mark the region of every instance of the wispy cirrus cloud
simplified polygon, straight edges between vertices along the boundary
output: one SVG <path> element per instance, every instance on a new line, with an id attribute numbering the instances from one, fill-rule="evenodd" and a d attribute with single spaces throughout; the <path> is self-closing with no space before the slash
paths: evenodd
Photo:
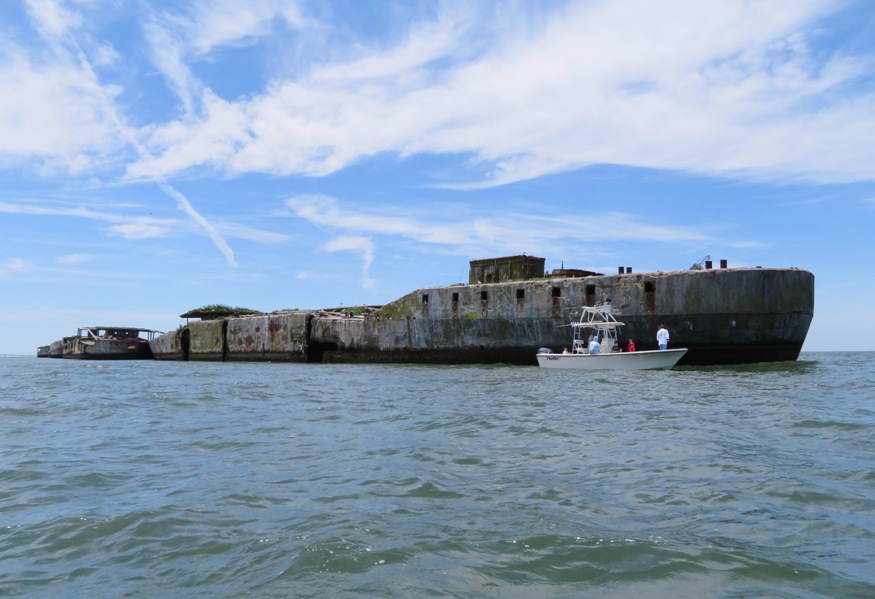
<path id="1" fill-rule="evenodd" d="M 0 145 L 0 161 L 5 156 L 15 162 L 31 161 L 42 162 L 40 169 L 45 174 L 61 169 L 76 175 L 91 172 L 108 173 L 130 160 L 151 160 L 148 149 L 139 141 L 138 130 L 128 125 L 122 106 L 117 105 L 117 97 L 122 91 L 118 85 L 101 81 L 94 65 L 104 65 L 119 55 L 110 44 L 94 41 L 90 31 L 80 31 L 86 21 L 78 10 L 70 9 L 63 0 L 28 0 L 25 5 L 33 28 L 45 39 L 44 52 L 26 51 L 13 43 L 0 44 L 0 76 L 17 94 L 4 94 L 0 100 L 0 126 L 4 131 Z M 235 265 L 233 250 L 210 223 L 193 207 L 192 203 L 161 176 L 155 176 L 160 188 L 176 200 L 180 209 L 202 228 L 231 265 Z M 154 236 L 161 232 L 153 228 L 132 233 L 110 228 L 113 233 Z M 84 10 L 90 7 L 81 3 L 77 8 Z"/>
<path id="2" fill-rule="evenodd" d="M 13 272 L 24 272 L 30 270 L 32 264 L 30 261 L 16 257 L 11 257 L 0 263 L 0 279 L 4 278 Z"/>
<path id="3" fill-rule="evenodd" d="M 396 207 L 360 209 L 344 207 L 337 199 L 322 195 L 303 195 L 285 201 L 293 216 L 300 218 L 332 234 L 359 239 L 369 235 L 399 238 L 465 255 L 484 252 L 521 252 L 527 247 L 591 245 L 606 242 L 668 240 L 672 243 L 695 242 L 709 242 L 715 238 L 701 226 L 685 227 L 641 222 L 635 215 L 615 211 L 591 212 L 577 216 L 555 217 L 517 211 L 484 212 L 478 210 L 475 217 L 467 210 L 455 217 L 450 216 L 436 217 L 432 211 L 427 209 L 417 216 L 398 217 Z M 373 240 L 367 244 L 373 254 Z"/>
<path id="4" fill-rule="evenodd" d="M 82 17 L 77 11 L 71 10 L 55 0 L 27 0 L 24 4 L 26 9 L 30 14 L 35 24 L 35 27 L 40 34 L 47 39 L 52 40 L 67 34 L 81 25 Z"/>
<path id="5" fill-rule="evenodd" d="M 231 0 L 218 0 L 207 2 L 197 0 L 187 6 L 173 10 L 159 10 L 151 13 L 144 22 L 144 32 L 151 51 L 152 60 L 182 104 L 186 121 L 195 120 L 212 94 L 208 87 L 194 72 L 193 67 L 198 62 L 211 59 L 210 55 L 220 47 L 243 47 L 254 44 L 262 37 L 270 35 L 276 19 L 282 19 L 294 28 L 305 26 L 307 22 L 298 7 L 298 3 L 281 0 L 258 0 L 242 3 Z"/>
<path id="6" fill-rule="evenodd" d="M 32 200 L 17 202 L 0 201 L 0 213 L 32 215 L 49 217 L 54 216 L 79 218 L 116 223 L 104 229 L 109 235 L 122 237 L 131 240 L 138 240 L 165 236 L 175 231 L 189 231 L 188 221 L 178 219 L 136 215 L 127 215 L 114 212 L 93 210 L 82 206 L 72 206 L 55 203 L 49 204 L 39 204 Z M 279 244 L 288 242 L 291 238 L 286 234 L 242 225 L 224 220 L 213 223 L 207 223 L 208 227 L 214 228 L 218 239 L 229 237 L 270 244 Z M 141 205 L 128 206 L 144 210 Z"/>
<path id="7" fill-rule="evenodd" d="M 370 268 L 373 262 L 375 249 L 373 241 L 369 238 L 357 236 L 344 235 L 331 240 L 324 245 L 325 250 L 330 253 L 346 251 L 356 252 L 361 256 L 362 262 L 362 286 L 367 289 L 373 289 L 376 285 L 376 281 L 369 276 Z"/>
<path id="8" fill-rule="evenodd" d="M 124 152 L 126 144 L 119 136 L 115 124 L 106 112 L 104 94 L 115 95 L 120 90 L 110 85 L 103 89 L 68 56 L 58 51 L 50 51 L 50 57 L 34 57 L 20 47 L 0 43 L 0 75 L 6 89 L 16 92 L 0 94 L 0 126 L 4 133 L 0 138 L 0 162 L 26 164 L 28 169 L 35 169 L 42 174 L 64 172 L 75 174 L 99 171 L 118 161 L 132 158 Z"/>
<path id="9" fill-rule="evenodd" d="M 34 200 L 17 202 L 0 201 L 0 213 L 33 215 L 40 216 L 59 216 L 80 218 L 117 223 L 122 225 L 137 224 L 167 229 L 180 224 L 181 220 L 138 216 L 130 216 L 109 212 L 93 210 L 82 206 L 72 206 L 60 204 L 38 204 Z"/>
<path id="10" fill-rule="evenodd" d="M 461 218 L 457 220 L 443 221 L 439 219 L 424 217 L 399 217 L 397 208 L 345 209 L 336 198 L 322 195 L 304 195 L 289 199 L 284 202 L 294 215 L 324 229 L 357 233 L 386 235 L 413 239 L 421 243 L 454 246 L 466 246 L 471 244 L 473 231 L 478 227 L 478 219 Z"/>
<path id="11" fill-rule="evenodd" d="M 168 228 L 142 223 L 130 223 L 128 224 L 111 226 L 106 229 L 107 233 L 112 236 L 120 236 L 130 240 L 139 240 L 166 236 L 170 230 Z"/>
<path id="12" fill-rule="evenodd" d="M 365 157 L 388 151 L 404 156 L 420 153 L 460 153 L 472 155 L 474 181 L 457 181 L 457 187 L 479 187 L 521 180 L 598 163 L 627 164 L 739 176 L 821 180 L 867 180 L 873 152 L 862 140 L 875 131 L 875 94 L 865 91 L 839 94 L 832 92 L 868 75 L 873 56 L 821 55 L 810 48 L 818 33 L 818 20 L 838 7 L 824 0 L 802 4 L 785 0 L 765 4 L 711 3 L 707 7 L 692 0 L 675 0 L 658 6 L 639 0 L 620 0 L 610 3 L 569 2 L 546 9 L 535 19 L 512 4 L 495 3 L 492 18 L 499 14 L 501 27 L 484 27 L 485 15 L 448 2 L 433 17 L 409 23 L 409 33 L 389 47 L 361 47 L 354 58 L 339 58 L 328 64 L 314 62 L 297 76 L 276 78 L 267 89 L 241 99 L 219 100 L 207 89 L 201 95 L 202 111 L 197 118 L 160 125 L 147 138 L 153 156 L 128 166 L 129 177 L 167 175 L 206 165 L 233 174 L 251 172 L 320 175 L 337 171 Z M 826 158 L 818 148 L 825 146 L 837 149 Z"/>
<path id="13" fill-rule="evenodd" d="M 734 248 L 744 249 L 757 248 L 764 248 L 769 247 L 769 244 L 761 242 L 753 241 L 743 241 L 730 241 L 726 243 L 727 247 Z"/>
<path id="14" fill-rule="evenodd" d="M 143 3 L 130 10 L 140 18 L 153 63 L 179 104 L 142 121 L 119 99 L 124 89 L 93 66 L 125 58 L 92 27 L 89 15 L 99 4 L 31 0 L 27 9 L 47 48 L 38 52 L 10 42 L 0 43 L 0 77 L 19 92 L 0 98 L 1 156 L 38 159 L 77 173 L 123 168 L 129 181 L 164 180 L 200 169 L 235 176 L 248 173 L 326 175 L 377 154 L 454 154 L 471 158 L 455 169 L 455 180 L 442 183 L 463 189 L 492 186 L 602 163 L 621 164 L 751 178 L 829 182 L 869 180 L 875 152 L 868 142 L 875 134 L 875 92 L 865 83 L 875 60 L 864 48 L 828 52 L 816 45 L 831 23 L 823 21 L 847 5 L 826 0 L 753 3 L 625 0 L 606 3 L 571 1 L 534 6 L 501 0 L 479 4 L 446 1 L 430 8 L 386 6 L 374 8 L 387 22 L 378 41 L 328 7 L 272 0 L 245 3 L 192 1 L 157 7 Z M 242 47 L 291 48 L 296 68 L 263 59 L 263 74 L 235 96 L 221 96 L 201 66 L 228 62 Z M 228 257 L 228 249 L 206 228 L 217 247 Z"/>
<path id="15" fill-rule="evenodd" d="M 195 54 L 199 56 L 206 56 L 216 48 L 231 45 L 244 46 L 256 43 L 258 39 L 270 34 L 275 25 L 275 19 L 281 19 L 294 29 L 316 25 L 313 21 L 305 16 L 300 6 L 303 3 L 298 0 L 253 0 L 242 4 L 236 0 L 197 0 L 192 6 L 192 17 L 186 30 L 190 34 L 188 38 Z"/>
<path id="16" fill-rule="evenodd" d="M 66 265 L 79 265 L 93 260 L 95 256 L 90 254 L 80 253 L 72 253 L 74 254 L 69 254 L 58 257 L 55 261 L 59 264 Z"/>

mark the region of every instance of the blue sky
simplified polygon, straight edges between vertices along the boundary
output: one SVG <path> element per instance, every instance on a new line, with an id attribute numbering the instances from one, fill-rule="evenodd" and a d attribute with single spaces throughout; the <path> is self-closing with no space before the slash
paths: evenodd
<path id="1" fill-rule="evenodd" d="M 800 267 L 816 274 L 816 315 L 804 350 L 875 350 L 875 268 L 875 8 L 870 1 L 726 0 L 432 1 L 226 0 L 8 0 L 0 18 L 0 354 L 27 354 L 83 325 L 123 325 L 173 330 L 186 310 L 217 303 L 263 310 L 386 303 L 416 288 L 466 282 L 469 259 L 525 253 L 545 257 L 547 268 L 569 267 L 615 273 L 620 265 L 639 271 L 685 269 L 707 255 L 735 266 Z"/>

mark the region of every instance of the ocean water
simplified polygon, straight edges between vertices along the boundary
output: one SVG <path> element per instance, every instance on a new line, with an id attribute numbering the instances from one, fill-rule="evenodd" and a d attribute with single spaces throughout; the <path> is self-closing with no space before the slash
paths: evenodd
<path id="1" fill-rule="evenodd" d="M 875 597 L 875 353 L 807 353 L 798 362 L 736 367 L 681 368 L 666 372 L 586 373 L 507 366 L 383 366 L 72 361 L 0 356 L 0 597 L 485 597 L 533 599 L 542 597 L 741 598 Z"/>

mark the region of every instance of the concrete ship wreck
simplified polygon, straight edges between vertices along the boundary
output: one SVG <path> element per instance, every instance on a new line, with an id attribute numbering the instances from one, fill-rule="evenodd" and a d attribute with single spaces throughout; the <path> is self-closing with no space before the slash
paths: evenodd
<path id="1" fill-rule="evenodd" d="M 631 268 L 621 266 L 615 275 L 563 269 L 544 274 L 544 258 L 523 255 L 472 261 L 468 283 L 419 289 L 383 306 L 293 311 L 192 321 L 149 342 L 156 360 L 329 362 L 336 363 L 427 363 L 434 364 L 503 363 L 535 365 L 537 348 L 568 345 L 568 324 L 577 318 L 581 307 L 611 303 L 614 314 L 626 324 L 623 338 L 633 338 L 640 349 L 656 348 L 655 332 L 661 322 L 670 329 L 672 346 L 689 348 L 680 365 L 710 365 L 797 360 L 812 319 L 814 304 L 814 274 L 795 268 L 728 268 L 724 260 L 718 269 L 705 260 L 684 271 L 633 273 Z"/>
<path id="2" fill-rule="evenodd" d="M 154 330 L 131 327 L 86 326 L 78 328 L 76 336 L 65 337 L 46 346 L 38 347 L 37 357 L 96 360 L 129 360 L 152 359 L 150 341 L 163 333 Z"/>

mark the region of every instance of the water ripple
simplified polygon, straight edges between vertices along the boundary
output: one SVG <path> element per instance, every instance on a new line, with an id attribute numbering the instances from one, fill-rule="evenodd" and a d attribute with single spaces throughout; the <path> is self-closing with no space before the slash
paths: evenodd
<path id="1" fill-rule="evenodd" d="M 99 363 L 11 358 L 0 361 L 0 596 L 383 597 L 439 596 L 480 597 L 868 597 L 875 596 L 875 417 L 875 354 L 809 354 L 797 363 L 596 375 L 500 366 L 476 367 L 178 363 Z"/>

